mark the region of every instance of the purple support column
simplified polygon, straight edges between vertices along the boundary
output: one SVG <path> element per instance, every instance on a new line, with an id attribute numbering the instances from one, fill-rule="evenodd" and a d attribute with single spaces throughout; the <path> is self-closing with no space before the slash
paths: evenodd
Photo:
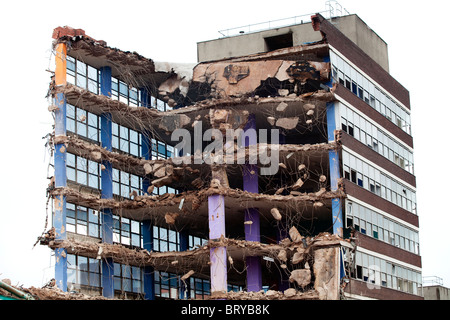
<path id="1" fill-rule="evenodd" d="M 226 247 L 210 248 L 210 259 L 211 293 L 216 292 L 227 292 L 227 258 Z M 208 201 L 209 235 L 209 240 L 220 239 L 223 235 L 225 238 L 225 198 L 221 195 L 212 195 L 214 196 L 209 196 Z"/>
<path id="2" fill-rule="evenodd" d="M 247 292 L 256 292 L 262 290 L 262 272 L 261 268 L 260 257 L 246 257 L 247 273 Z M 260 217 L 258 209 L 253 208 L 245 209 L 245 222 L 252 222 L 245 224 L 245 239 L 248 241 L 260 242 Z M 258 182 L 258 168 L 256 164 L 246 164 L 243 168 L 243 190 L 253 193 L 259 193 Z M 257 145 L 256 123 L 254 114 L 251 114 L 245 128 L 244 127 L 245 134 L 242 142 L 244 146 L 249 147 L 247 146 Z"/>

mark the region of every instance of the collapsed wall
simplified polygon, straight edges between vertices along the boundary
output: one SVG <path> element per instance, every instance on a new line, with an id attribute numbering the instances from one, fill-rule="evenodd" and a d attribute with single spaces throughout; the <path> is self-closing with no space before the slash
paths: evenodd
<path id="1" fill-rule="evenodd" d="M 194 275 L 210 278 L 211 250 L 218 247 L 226 248 L 229 280 L 245 285 L 242 275 L 248 256 L 267 260 L 270 267 L 264 277 L 269 278 L 277 276 L 286 278 L 292 288 L 284 290 L 270 290 L 266 292 L 212 292 L 210 299 L 340 299 L 340 284 L 341 249 L 353 246 L 329 232 L 332 227 L 331 211 L 333 199 L 345 199 L 345 191 L 341 185 L 336 191 L 330 188 L 329 151 L 340 151 L 339 131 L 334 142 L 327 140 L 327 102 L 336 101 L 332 90 L 324 84 L 330 80 L 330 64 L 322 61 L 327 53 L 327 44 L 320 43 L 278 50 L 268 53 L 198 64 L 190 75 L 184 66 L 163 66 L 136 54 L 108 47 L 105 42 L 92 39 L 80 31 L 61 28 L 55 34 L 56 43 L 66 43 L 70 49 L 69 54 L 99 68 L 106 65 L 112 69 L 112 75 L 134 87 L 143 88 L 153 97 L 166 102 L 173 110 L 161 111 L 144 104 L 134 106 L 68 83 L 58 86 L 51 82 L 49 96 L 63 95 L 67 102 L 98 116 L 107 114 L 113 122 L 142 133 L 143 139 L 155 139 L 174 146 L 173 133 L 181 129 L 194 136 L 198 129 L 202 135 L 206 130 L 213 129 L 224 134 L 214 142 L 223 142 L 220 148 L 205 152 L 202 144 L 199 151 L 193 140 L 185 145 L 191 152 L 166 159 L 151 159 L 133 156 L 119 150 L 107 150 L 99 143 L 71 132 L 49 135 L 48 145 L 52 152 L 71 153 L 99 164 L 104 171 L 106 162 L 116 169 L 140 176 L 148 182 L 148 188 L 126 195 L 103 198 L 99 189 L 88 187 L 70 180 L 65 187 L 55 186 L 53 177 L 47 190 L 49 198 L 55 199 L 54 207 L 59 207 L 59 199 L 101 211 L 109 208 L 117 215 L 139 221 L 151 221 L 154 225 L 175 230 L 188 230 L 191 234 L 202 237 L 208 234 L 208 198 L 219 194 L 225 200 L 227 236 L 210 240 L 202 247 L 181 252 L 155 252 L 133 248 L 120 244 L 110 244 L 69 233 L 65 240 L 58 239 L 59 230 L 53 229 L 40 238 L 40 243 L 55 250 L 64 249 L 65 254 L 82 255 L 100 260 L 111 259 L 120 263 L 169 271 L 180 275 L 183 281 Z M 226 141 L 227 130 L 244 130 L 250 122 L 251 115 L 257 129 L 280 131 L 283 141 L 258 141 L 255 146 L 240 147 L 238 136 Z M 241 240 L 244 227 L 252 224 L 242 216 L 245 208 L 257 208 L 261 216 L 261 234 L 267 235 L 268 243 Z M 256 159 L 254 173 L 262 186 L 254 193 L 243 188 L 243 179 L 251 159 Z M 265 164 L 259 157 L 262 153 L 277 154 L 276 163 Z M 177 189 L 177 193 L 156 194 L 155 190 L 165 186 Z M 277 168 L 272 175 L 260 175 L 261 170 L 273 165 Z M 53 103 L 48 110 L 55 114 L 61 109 Z"/>

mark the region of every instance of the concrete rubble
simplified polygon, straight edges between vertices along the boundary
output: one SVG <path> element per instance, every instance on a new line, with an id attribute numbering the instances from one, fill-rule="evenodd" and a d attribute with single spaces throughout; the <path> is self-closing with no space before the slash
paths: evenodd
<path id="1" fill-rule="evenodd" d="M 58 196 L 65 196 L 67 201 L 97 210 L 111 209 L 120 216 L 142 221 L 151 220 L 157 225 L 174 230 L 207 230 L 208 196 L 222 195 L 227 205 L 227 216 L 231 226 L 252 227 L 253 221 L 244 221 L 242 211 L 246 208 L 258 208 L 266 224 L 287 230 L 279 242 L 262 243 L 222 237 L 190 250 L 179 252 L 151 252 L 122 245 L 103 243 L 99 240 L 87 241 L 71 233 L 66 240 L 55 240 L 55 230 L 51 229 L 39 238 L 40 243 L 54 249 L 65 249 L 67 253 L 99 259 L 112 258 L 114 262 L 143 267 L 148 266 L 177 273 L 184 282 L 193 276 L 209 274 L 210 250 L 221 246 L 227 249 L 227 259 L 230 269 L 244 267 L 245 257 L 264 257 L 283 272 L 292 287 L 282 291 L 271 290 L 256 292 L 213 292 L 208 299 L 251 300 L 315 300 L 338 299 L 340 279 L 335 271 L 339 266 L 339 249 L 350 244 L 337 236 L 324 232 L 312 237 L 295 225 L 311 212 L 316 215 L 327 215 L 333 199 L 346 197 L 344 186 L 340 184 L 337 191 L 330 191 L 328 172 L 328 152 L 341 149 L 338 129 L 335 141 L 327 144 L 323 125 L 326 115 L 326 103 L 337 100 L 333 92 L 320 84 L 330 81 L 330 65 L 315 54 L 327 48 L 327 44 L 317 43 L 248 56 L 201 63 L 195 65 L 154 62 L 135 53 L 120 51 L 85 35 L 83 30 L 55 29 L 55 43 L 68 43 L 72 54 L 85 57 L 94 66 L 104 59 L 108 60 L 113 73 L 129 81 L 130 86 L 148 89 L 151 94 L 169 105 L 172 110 L 162 111 L 144 106 L 132 106 L 69 84 L 58 86 L 50 85 L 49 95 L 63 94 L 67 102 L 98 115 L 109 113 L 113 121 L 167 143 L 176 129 L 185 129 L 192 134 L 199 126 L 203 132 L 208 129 L 218 129 L 222 134 L 231 129 L 244 129 L 249 123 L 250 115 L 256 114 L 258 125 L 268 129 L 277 128 L 289 139 L 307 133 L 318 138 L 311 138 L 303 144 L 261 142 L 238 153 L 236 140 L 223 146 L 223 154 L 208 153 L 195 150 L 188 155 L 164 159 L 147 160 L 114 150 L 108 151 L 100 145 L 74 134 L 60 135 L 50 134 L 48 143 L 51 148 L 62 144 L 60 151 L 72 153 L 101 164 L 108 162 L 114 167 L 149 180 L 149 187 L 141 192 L 131 192 L 129 198 L 116 197 L 104 200 L 98 191 L 69 181 L 66 187 L 54 187 L 54 178 L 47 190 L 48 196 L 54 199 L 54 207 L 60 206 Z M 264 192 L 253 193 L 236 186 L 243 176 L 242 164 L 249 163 L 250 159 L 258 159 L 255 171 L 265 166 L 257 156 L 275 147 L 279 154 L 278 172 L 265 181 Z M 92 299 L 84 295 L 72 295 L 51 287 L 38 289 L 32 287 L 26 291 L 40 299 Z M 180 189 L 179 193 L 152 194 L 156 189 L 165 186 Z M 52 105 L 47 109 L 54 114 L 59 110 L 58 106 Z"/>

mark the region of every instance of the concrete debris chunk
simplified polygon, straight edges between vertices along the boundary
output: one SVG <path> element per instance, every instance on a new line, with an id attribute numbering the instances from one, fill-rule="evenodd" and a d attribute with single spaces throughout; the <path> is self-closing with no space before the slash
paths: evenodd
<path id="1" fill-rule="evenodd" d="M 287 166 L 283 163 L 279 163 L 279 167 L 284 168 L 282 169 L 287 169 Z"/>
<path id="2" fill-rule="evenodd" d="M 180 278 L 182 279 L 180 280 L 185 281 L 195 273 L 193 270 L 191 270 Z"/>
<path id="3" fill-rule="evenodd" d="M 98 151 L 93 151 L 90 153 L 93 160 L 96 161 L 100 161 L 102 157 L 101 153 Z"/>
<path id="4" fill-rule="evenodd" d="M 327 181 L 327 177 L 325 175 L 321 175 L 319 179 L 319 182 L 323 183 Z"/>
<path id="5" fill-rule="evenodd" d="M 158 178 L 162 178 L 162 177 L 166 176 L 166 169 L 162 164 L 160 167 L 156 168 L 154 172 L 154 176 Z"/>
<path id="6" fill-rule="evenodd" d="M 318 192 L 315 193 L 315 196 L 318 197 L 322 196 L 325 192 L 326 194 L 326 190 L 325 188 L 321 188 Z"/>
<path id="7" fill-rule="evenodd" d="M 302 187 L 304 183 L 302 179 L 301 178 L 297 180 L 297 181 L 292 187 L 293 190 L 297 190 L 301 188 Z"/>
<path id="8" fill-rule="evenodd" d="M 55 105 L 51 105 L 48 107 L 48 111 L 51 112 L 55 111 L 59 109 L 59 107 Z"/>
<path id="9" fill-rule="evenodd" d="M 292 264 L 297 264 L 303 261 L 305 257 L 304 254 L 305 253 L 295 252 L 293 256 L 291 262 L 292 260 Z"/>
<path id="10" fill-rule="evenodd" d="M 314 114 L 314 110 L 309 110 L 307 113 L 308 116 L 313 116 Z"/>
<path id="11" fill-rule="evenodd" d="M 276 121 L 276 126 L 281 127 L 287 130 L 291 130 L 297 127 L 298 121 L 299 123 L 299 118 L 297 117 L 294 117 L 290 118 L 281 118 Z"/>
<path id="12" fill-rule="evenodd" d="M 166 176 L 159 179 L 153 180 L 151 184 L 158 188 L 166 185 L 171 183 L 172 181 L 172 177 L 168 176 Z"/>
<path id="13" fill-rule="evenodd" d="M 294 297 L 297 293 L 297 292 L 294 288 L 290 288 L 284 291 L 284 293 L 285 297 L 288 298 Z"/>
<path id="14" fill-rule="evenodd" d="M 178 214 L 176 213 L 167 213 L 165 216 L 165 220 L 167 224 L 172 225 L 174 224 L 176 219 L 178 216 Z"/>
<path id="15" fill-rule="evenodd" d="M 279 254 L 278 252 L 277 258 L 281 261 L 286 262 L 287 260 L 287 254 L 286 250 L 280 250 Z"/>
<path id="16" fill-rule="evenodd" d="M 304 104 L 303 107 L 303 109 L 307 112 L 311 110 L 313 110 L 317 107 L 315 105 L 311 104 Z"/>
<path id="17" fill-rule="evenodd" d="M 306 165 L 302 164 L 298 166 L 298 171 L 301 171 L 305 169 L 306 167 Z"/>
<path id="18" fill-rule="evenodd" d="M 314 202 L 314 207 L 319 208 L 323 207 L 324 205 L 322 202 L 318 201 L 316 202 Z"/>
<path id="19" fill-rule="evenodd" d="M 307 286 L 307 285 L 311 283 L 311 272 L 310 270 L 300 269 L 296 269 L 298 270 L 293 270 L 290 276 L 289 280 L 291 283 L 296 282 L 299 286 L 303 288 Z"/>
<path id="20" fill-rule="evenodd" d="M 148 163 L 145 163 L 143 166 L 146 176 L 147 175 L 151 174 L 153 170 L 152 166 Z"/>
<path id="21" fill-rule="evenodd" d="M 282 217 L 278 209 L 276 208 L 272 208 L 271 211 L 271 213 L 275 220 L 280 221 L 281 221 Z"/>
<path id="22" fill-rule="evenodd" d="M 218 179 L 212 179 L 210 185 L 211 188 L 219 188 L 221 185 L 220 180 Z"/>
<path id="23" fill-rule="evenodd" d="M 275 193 L 275 195 L 279 195 L 282 194 L 285 189 L 286 188 L 279 188 Z"/>
<path id="24" fill-rule="evenodd" d="M 278 296 L 278 292 L 273 290 L 269 290 L 266 292 L 266 296 L 269 298 L 273 297 Z"/>
<path id="25" fill-rule="evenodd" d="M 288 106 L 288 104 L 284 102 L 282 102 L 277 106 L 276 111 L 280 112 L 284 112 Z"/>
<path id="26" fill-rule="evenodd" d="M 275 126 L 276 120 L 274 117 L 267 117 L 267 122 L 268 120 L 269 124 L 273 126 L 274 124 Z"/>
<path id="27" fill-rule="evenodd" d="M 289 235 L 292 241 L 292 242 L 296 243 L 300 243 L 302 241 L 302 237 L 301 235 L 295 226 L 293 226 L 289 231 Z"/>
<path id="28" fill-rule="evenodd" d="M 150 185 L 147 189 L 147 192 L 150 196 L 153 192 L 155 187 L 154 185 Z"/>

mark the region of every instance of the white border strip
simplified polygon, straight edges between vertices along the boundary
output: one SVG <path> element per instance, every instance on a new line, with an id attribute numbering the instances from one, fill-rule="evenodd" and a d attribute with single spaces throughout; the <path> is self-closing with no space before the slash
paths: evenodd
<path id="1" fill-rule="evenodd" d="M 356 251 L 363 253 L 382 259 L 396 264 L 402 266 L 416 271 L 421 273 L 422 272 L 422 268 L 409 264 L 391 257 L 372 251 L 361 247 L 357 247 Z"/>
<path id="2" fill-rule="evenodd" d="M 341 149 L 345 151 L 365 162 L 378 170 L 382 172 L 386 175 L 390 177 L 394 176 L 397 181 L 409 188 L 415 192 L 416 192 L 416 187 L 413 186 L 398 177 L 394 174 L 389 172 L 377 165 L 371 161 L 352 150 L 347 147 L 348 146 L 343 145 Z"/>
<path id="3" fill-rule="evenodd" d="M 348 200 L 359 204 L 388 218 L 400 224 L 417 232 L 421 232 L 419 228 L 413 225 L 387 213 L 373 206 L 350 195 L 346 195 Z"/>
<path id="4" fill-rule="evenodd" d="M 350 103 L 338 95 L 336 93 L 335 96 L 339 102 L 343 104 L 348 108 L 355 112 L 356 113 L 361 117 L 365 118 L 366 121 L 371 122 L 371 124 L 375 126 L 381 131 L 382 131 L 391 138 L 395 140 L 400 144 L 410 151 L 412 153 L 414 153 L 414 149 L 409 146 L 404 142 L 394 135 L 388 131 L 384 131 L 386 129 L 377 122 L 356 108 Z"/>
<path id="5" fill-rule="evenodd" d="M 338 55 L 351 66 L 369 80 L 376 86 L 381 90 L 389 95 L 390 98 L 396 102 L 399 106 L 403 108 L 405 112 L 406 112 L 410 115 L 411 114 L 411 110 L 410 110 L 401 102 L 391 94 L 382 86 L 375 81 L 357 66 L 346 58 L 344 55 L 335 48 L 332 45 L 328 44 L 330 48 L 334 53 Z"/>

